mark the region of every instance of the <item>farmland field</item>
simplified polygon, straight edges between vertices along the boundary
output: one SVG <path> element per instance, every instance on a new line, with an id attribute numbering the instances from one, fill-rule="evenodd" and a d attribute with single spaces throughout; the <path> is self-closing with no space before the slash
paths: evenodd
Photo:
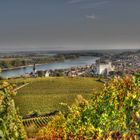
<path id="1" fill-rule="evenodd" d="M 28 85 L 20 89 L 17 94 L 14 98 L 15 99 L 16 107 L 18 107 L 21 114 L 21 115 L 25 115 L 30 112 L 33 111 L 38 111 L 41 113 L 48 113 L 53 111 L 58 110 L 64 111 L 67 108 L 63 106 L 59 103 L 66 103 L 69 105 L 73 103 L 77 95 L 81 95 L 86 99 L 90 98 L 93 93 L 101 90 L 103 85 L 102 83 L 96 81 L 96 79 L 92 78 L 75 78 L 55 77 L 52 77 L 48 78 L 32 78 L 18 79 L 10 80 L 9 82 L 17 84 L 29 83 Z"/>

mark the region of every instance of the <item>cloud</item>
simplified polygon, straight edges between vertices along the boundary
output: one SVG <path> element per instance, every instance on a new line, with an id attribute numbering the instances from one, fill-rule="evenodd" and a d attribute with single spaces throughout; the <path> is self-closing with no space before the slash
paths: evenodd
<path id="1" fill-rule="evenodd" d="M 111 1 L 101 1 L 99 2 L 87 4 L 81 7 L 80 9 L 89 9 L 93 8 L 106 4 L 110 2 Z"/>
<path id="2" fill-rule="evenodd" d="M 96 6 L 105 4 L 111 2 L 109 1 L 99 1 L 101 2 L 96 2 L 95 5 Z"/>
<path id="3" fill-rule="evenodd" d="M 85 0 L 69 0 L 68 3 L 71 4 L 75 4 L 80 3 L 84 1 L 87 1 Z"/>
<path id="4" fill-rule="evenodd" d="M 94 15 L 86 15 L 87 20 L 88 19 L 95 20 L 96 18 L 96 16 Z"/>

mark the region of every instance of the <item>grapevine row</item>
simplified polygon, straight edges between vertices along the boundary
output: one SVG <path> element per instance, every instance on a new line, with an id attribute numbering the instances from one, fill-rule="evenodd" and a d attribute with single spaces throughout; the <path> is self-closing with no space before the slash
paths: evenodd
<path id="1" fill-rule="evenodd" d="M 42 127 L 46 125 L 47 125 L 48 121 L 51 120 L 52 117 L 48 116 L 50 117 L 46 116 L 48 117 L 36 117 L 27 119 L 23 119 L 23 124 L 25 127 L 29 127 L 32 126 L 32 125 L 37 127 L 38 128 Z"/>

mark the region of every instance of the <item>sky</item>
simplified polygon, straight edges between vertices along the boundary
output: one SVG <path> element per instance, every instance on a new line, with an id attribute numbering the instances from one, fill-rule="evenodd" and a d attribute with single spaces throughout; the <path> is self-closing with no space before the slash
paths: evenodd
<path id="1" fill-rule="evenodd" d="M 140 48 L 140 0 L 1 0 L 0 3 L 0 51 L 9 50 L 81 50 L 86 49 L 90 50 L 99 49 L 129 49 Z"/>

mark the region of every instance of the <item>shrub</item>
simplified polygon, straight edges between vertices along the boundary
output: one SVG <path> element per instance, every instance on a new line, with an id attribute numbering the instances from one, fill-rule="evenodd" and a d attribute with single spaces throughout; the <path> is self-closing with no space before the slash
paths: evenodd
<path id="1" fill-rule="evenodd" d="M 100 138 L 107 139 L 125 139 L 129 138 L 136 139 L 140 136 L 140 82 L 137 77 L 126 76 L 123 78 L 115 78 L 105 85 L 103 92 L 99 94 L 94 94 L 91 101 L 87 101 L 78 96 L 79 103 L 70 107 L 69 108 L 69 113 L 65 117 L 62 113 L 53 118 L 53 120 L 48 123 L 48 125 L 39 131 L 38 136 L 39 139 L 44 138 L 49 139 L 53 138 L 58 139 L 58 138 L 63 139 L 102 139 Z"/>
<path id="2" fill-rule="evenodd" d="M 5 140 L 23 140 L 27 137 L 26 136 L 22 123 L 21 119 L 17 113 L 16 108 L 15 110 L 15 105 L 13 100 L 12 97 L 15 93 L 13 90 L 12 86 L 10 86 L 7 82 L 3 82 L 2 86 L 1 84 L 0 87 L 0 139 Z"/>

